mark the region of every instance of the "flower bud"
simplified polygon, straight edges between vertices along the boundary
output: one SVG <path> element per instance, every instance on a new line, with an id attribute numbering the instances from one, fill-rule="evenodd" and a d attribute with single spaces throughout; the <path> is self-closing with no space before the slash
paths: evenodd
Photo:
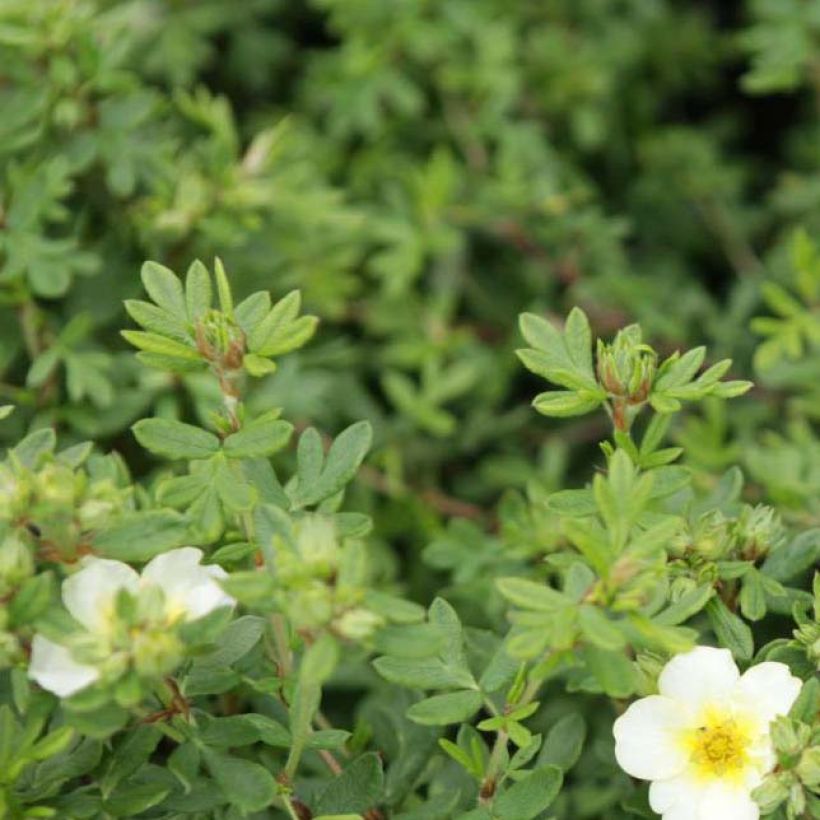
<path id="1" fill-rule="evenodd" d="M 229 370 L 241 370 L 245 346 L 245 336 L 243 330 L 230 318 L 220 311 L 212 309 L 206 313 L 196 327 L 197 348 L 204 357 L 212 361 L 218 361 L 221 366 Z"/>
<path id="2" fill-rule="evenodd" d="M 788 798 L 793 780 L 791 772 L 778 772 L 768 775 L 753 793 L 753 797 L 761 808 L 761 812 L 765 814 L 772 812 Z"/>
<path id="3" fill-rule="evenodd" d="M 780 518 L 773 508 L 763 505 L 753 507 L 746 505 L 742 510 L 735 524 L 735 535 L 740 549 L 743 556 L 751 559 L 764 556 L 779 546 L 783 542 L 785 533 Z"/>
<path id="4" fill-rule="evenodd" d="M 297 542 L 297 549 L 304 563 L 311 568 L 313 574 L 326 577 L 332 574 L 338 566 L 339 550 L 334 523 L 329 517 L 318 514 L 311 514 L 306 516 L 298 523 Z"/>
<path id="5" fill-rule="evenodd" d="M 378 628 L 384 624 L 383 617 L 366 609 L 358 607 L 346 612 L 334 622 L 335 630 L 342 636 L 355 641 L 363 641 L 369 639 Z"/>
<path id="6" fill-rule="evenodd" d="M 795 726 L 791 720 L 786 716 L 779 716 L 772 722 L 770 730 L 773 744 L 777 752 L 782 756 L 790 757 L 799 754 L 804 743 L 801 739 Z"/>
<path id="7" fill-rule="evenodd" d="M 14 475 L 10 468 L 4 465 L 0 465 L 0 519 L 7 519 L 15 517 L 21 509 L 25 501 L 26 492 L 22 482 Z"/>
<path id="8" fill-rule="evenodd" d="M 718 511 L 713 511 L 703 515 L 697 522 L 692 533 L 692 546 L 695 552 L 708 560 L 717 560 L 726 556 L 731 552 L 735 543 L 730 522 Z"/>
<path id="9" fill-rule="evenodd" d="M 35 567 L 30 546 L 15 533 L 9 533 L 0 543 L 0 592 L 9 590 L 17 587 L 24 581 L 33 575 Z"/>
<path id="10" fill-rule="evenodd" d="M 820 783 L 820 744 L 804 750 L 796 768 L 796 772 L 802 782 L 808 787 L 816 790 Z"/>
<path id="11" fill-rule="evenodd" d="M 176 667 L 182 659 L 182 647 L 175 633 L 164 630 L 137 631 L 133 639 L 133 658 L 136 671 L 142 677 L 159 677 L 168 673 Z"/>
<path id="12" fill-rule="evenodd" d="M 641 332 L 638 326 L 632 325 L 620 331 L 611 344 L 599 343 L 597 354 L 597 372 L 599 381 L 611 396 L 628 399 L 630 403 L 641 403 L 647 399 L 655 376 L 657 364 L 657 355 L 650 347 L 642 343 Z"/>
<path id="13" fill-rule="evenodd" d="M 324 626 L 332 619 L 333 609 L 331 592 L 323 583 L 315 581 L 305 588 L 297 590 L 290 598 L 288 605 L 288 614 L 297 628 L 313 628 Z"/>

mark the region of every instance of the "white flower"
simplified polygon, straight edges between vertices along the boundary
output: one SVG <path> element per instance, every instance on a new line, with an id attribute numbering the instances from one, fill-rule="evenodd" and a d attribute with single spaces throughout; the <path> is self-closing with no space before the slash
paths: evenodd
<path id="1" fill-rule="evenodd" d="M 99 679 L 100 673 L 96 668 L 76 662 L 67 648 L 59 645 L 38 634 L 34 636 L 31 648 L 31 659 L 28 672 L 29 676 L 43 688 L 61 697 L 68 697 L 85 688 Z"/>
<path id="2" fill-rule="evenodd" d="M 659 694 L 637 700 L 614 724 L 615 754 L 619 765 L 632 776 L 652 782 L 649 794 L 651 808 L 667 820 L 757 820 L 760 810 L 750 794 L 776 763 L 769 732 L 773 718 L 787 713 L 797 697 L 802 684 L 783 663 L 763 662 L 740 675 L 729 650 L 699 647 L 673 658 L 664 668 L 658 680 Z"/>
<path id="3" fill-rule="evenodd" d="M 157 620 L 169 626 L 179 621 L 195 620 L 222 606 L 232 606 L 236 601 L 219 586 L 217 580 L 228 576 L 220 566 L 201 566 L 202 550 L 186 546 L 157 556 L 145 566 L 141 575 L 128 565 L 119 561 L 92 557 L 84 559 L 81 569 L 63 582 L 62 599 L 67 610 L 89 633 L 108 640 L 116 627 L 115 606 L 118 593 L 123 589 L 135 596 L 146 587 L 158 587 L 163 591 L 164 611 L 157 614 Z M 43 687 L 62 697 L 68 697 L 99 679 L 100 673 L 97 668 L 77 662 L 68 649 L 37 634 L 33 640 L 29 675 Z"/>
<path id="4" fill-rule="evenodd" d="M 214 565 L 201 566 L 200 562 L 203 555 L 202 551 L 193 547 L 184 547 L 156 556 L 146 565 L 141 575 L 141 585 L 157 585 L 164 591 L 166 605 L 166 615 L 169 620 L 195 620 L 220 607 L 233 606 L 236 601 L 219 586 L 217 579 L 227 578 L 227 574 L 221 567 Z"/>

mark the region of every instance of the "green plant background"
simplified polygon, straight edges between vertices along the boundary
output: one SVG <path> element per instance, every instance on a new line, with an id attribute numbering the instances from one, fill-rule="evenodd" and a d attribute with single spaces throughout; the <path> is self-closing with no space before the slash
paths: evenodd
<path id="1" fill-rule="evenodd" d="M 5 0 L 0 8 L 0 403 L 16 407 L 0 424 L 0 443 L 10 446 L 32 430 L 53 425 L 65 446 L 88 439 L 122 454 L 134 477 L 151 481 L 157 467 L 129 432 L 136 420 L 153 415 L 203 424 L 220 396 L 204 374 L 166 374 L 142 366 L 118 332 L 128 324 L 122 302 L 143 296 L 139 265 L 152 258 L 181 273 L 193 259 L 223 259 L 238 299 L 262 288 L 278 299 L 296 287 L 320 324 L 311 345 L 281 360 L 276 373 L 251 382 L 245 404 L 253 415 L 278 405 L 299 431 L 312 424 L 328 436 L 363 418 L 374 426 L 374 448 L 348 495 L 347 508 L 371 514 L 377 583 L 426 606 L 443 594 L 471 627 L 498 627 L 506 609 L 493 581 L 556 543 L 548 520 L 517 528 L 520 498 L 581 485 L 606 462 L 596 444 L 610 431 L 604 414 L 548 421 L 528 406 L 542 383 L 520 367 L 518 315 L 526 310 L 559 321 L 577 304 L 603 339 L 635 321 L 660 354 L 707 344 L 710 363 L 731 357 L 731 378 L 755 380 L 753 392 L 730 403 L 712 397 L 677 418 L 669 434 L 704 491 L 735 463 L 746 475 L 745 500 L 775 503 L 787 524 L 807 530 L 820 526 L 820 354 L 818 260 L 810 240 L 820 229 L 820 4 L 814 0 L 755 0 L 719 3 L 658 0 L 244 0 L 60 0 Z M 627 787 L 611 768 L 595 779 L 610 727 L 576 694 L 570 707 L 558 693 L 537 717 L 543 730 L 586 711 L 590 738 L 556 809 L 562 817 L 617 817 Z M 388 708 L 361 698 L 371 682 L 357 673 L 325 694 L 328 714 L 350 730 L 353 707 Z M 789 631 L 776 617 L 757 626 L 761 642 Z"/>

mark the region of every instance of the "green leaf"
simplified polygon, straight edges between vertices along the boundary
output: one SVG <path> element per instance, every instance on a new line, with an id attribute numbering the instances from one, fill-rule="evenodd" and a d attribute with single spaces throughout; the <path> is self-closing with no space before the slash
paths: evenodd
<path id="1" fill-rule="evenodd" d="M 100 780 L 100 786 L 103 798 L 107 799 L 120 781 L 134 773 L 147 762 L 150 756 L 156 748 L 163 735 L 157 726 L 143 724 L 135 727 L 118 745 L 109 759 L 105 772 Z"/>
<path id="2" fill-rule="evenodd" d="M 583 651 L 584 658 L 590 671 L 601 687 L 604 693 L 612 697 L 621 698 L 628 697 L 634 693 L 638 684 L 637 674 L 632 663 L 623 652 L 606 650 L 593 646 L 586 646 Z"/>
<path id="3" fill-rule="evenodd" d="M 565 772 L 572 768 L 580 757 L 586 735 L 586 723 L 583 717 L 577 712 L 572 712 L 561 717 L 553 726 L 547 734 L 537 760 L 539 765 L 551 764 L 557 766 Z"/>
<path id="4" fill-rule="evenodd" d="M 15 409 L 14 405 L 0 405 L 0 421 L 10 416 Z"/>
<path id="5" fill-rule="evenodd" d="M 214 434 L 194 426 L 174 420 L 153 418 L 141 420 L 132 426 L 135 436 L 141 445 L 153 453 L 171 459 L 204 459 L 213 455 L 221 449 L 219 439 Z"/>
<path id="6" fill-rule="evenodd" d="M 155 304 L 172 314 L 179 317 L 187 315 L 187 310 L 182 285 L 179 279 L 171 270 L 156 262 L 148 261 L 142 266 L 141 277 L 145 289 Z"/>
<path id="7" fill-rule="evenodd" d="M 558 609 L 566 607 L 571 603 L 562 593 L 543 584 L 536 583 L 522 578 L 511 577 L 498 579 L 496 585 L 502 595 L 515 605 L 528 609 L 551 613 Z"/>
<path id="8" fill-rule="evenodd" d="M 740 609 L 744 617 L 752 621 L 762 620 L 766 613 L 766 597 L 761 575 L 756 569 L 752 568 L 743 577 L 739 600 Z"/>
<path id="9" fill-rule="evenodd" d="M 495 797 L 493 801 L 493 813 L 500 820 L 533 820 L 553 802 L 559 793 L 563 779 L 563 773 L 558 767 L 549 765 L 536 769 Z"/>
<path id="10" fill-rule="evenodd" d="M 231 458 L 249 458 L 266 457 L 272 455 L 287 445 L 293 430 L 293 425 L 283 420 L 253 422 L 241 430 L 227 437 L 223 445 L 225 454 Z"/>
<path id="11" fill-rule="evenodd" d="M 56 444 L 56 433 L 52 427 L 43 427 L 29 434 L 10 451 L 11 455 L 21 464 L 29 469 L 33 469 L 37 467 L 43 456 L 54 451 Z"/>
<path id="12" fill-rule="evenodd" d="M 247 373 L 255 377 L 260 378 L 270 374 L 277 370 L 277 366 L 275 362 L 267 358 L 251 353 L 247 353 L 243 358 L 243 366 Z"/>
<path id="13" fill-rule="evenodd" d="M 355 475 L 370 447 L 372 436 L 372 429 L 369 423 L 363 421 L 352 425 L 345 430 L 335 439 L 328 452 L 324 466 L 318 478 L 307 486 L 303 486 L 300 480 L 294 496 L 294 503 L 300 506 L 313 505 L 340 492 Z"/>
<path id="14" fill-rule="evenodd" d="M 362 755 L 347 765 L 339 775 L 332 779 L 312 806 L 313 811 L 320 814 L 329 813 L 356 812 L 363 813 L 375 807 L 381 801 L 384 784 L 384 777 L 381 760 L 375 752 L 369 752 Z"/>
<path id="15" fill-rule="evenodd" d="M 668 607 L 653 617 L 654 622 L 662 625 L 673 626 L 683 623 L 703 609 L 708 601 L 714 594 L 712 583 L 706 583 L 691 589 Z"/>
<path id="16" fill-rule="evenodd" d="M 735 614 L 730 611 L 722 600 L 716 596 L 711 599 L 706 605 L 706 611 L 711 625 L 720 644 L 729 649 L 737 659 L 747 661 L 751 659 L 754 649 L 754 644 L 751 629 Z"/>
<path id="17" fill-rule="evenodd" d="M 237 322 L 246 334 L 250 335 L 262 319 L 267 315 L 270 310 L 271 302 L 270 295 L 266 290 L 253 293 L 236 306 L 235 311 L 235 318 Z"/>
<path id="18" fill-rule="evenodd" d="M 156 510 L 125 514 L 94 536 L 93 545 L 95 552 L 102 556 L 122 561 L 146 561 L 158 554 L 183 544 L 188 538 L 188 521 L 181 515 L 168 510 Z"/>
<path id="19" fill-rule="evenodd" d="M 122 330 L 121 335 L 134 346 L 147 353 L 181 359 L 193 362 L 199 362 L 201 358 L 200 354 L 193 346 L 176 341 L 166 336 L 142 331 L 128 330 Z"/>
<path id="20" fill-rule="evenodd" d="M 623 634 L 612 621 L 595 606 L 584 604 L 579 608 L 578 617 L 578 622 L 584 637 L 591 643 L 603 649 L 617 650 L 625 646 L 626 640 Z"/>
<path id="21" fill-rule="evenodd" d="M 221 311 L 229 318 L 233 318 L 233 299 L 229 282 L 222 261 L 217 257 L 215 260 L 215 274 L 217 286 L 217 290 Z"/>
<path id="22" fill-rule="evenodd" d="M 271 804 L 277 792 L 277 786 L 273 776 L 267 769 L 258 763 L 217 752 L 207 747 L 203 747 L 202 752 L 203 759 L 214 780 L 230 803 L 243 812 L 260 812 Z"/>
<path id="23" fill-rule="evenodd" d="M 189 321 L 193 323 L 202 318 L 211 307 L 213 298 L 211 278 L 204 264 L 197 259 L 190 266 L 186 274 L 185 287 L 186 312 Z"/>
<path id="24" fill-rule="evenodd" d="M 473 690 L 462 691 L 436 695 L 413 704 L 407 711 L 407 716 L 416 723 L 437 726 L 463 722 L 468 720 L 478 711 L 482 703 L 482 697 L 480 692 Z"/>
<path id="25" fill-rule="evenodd" d="M 191 340 L 184 321 L 168 312 L 148 302 L 137 300 L 126 300 L 124 304 L 129 315 L 141 326 L 152 333 L 164 337 L 168 337 L 189 346 Z M 150 349 L 143 344 L 135 342 L 136 346 Z M 165 352 L 161 350 L 156 352 Z"/>
<path id="26" fill-rule="evenodd" d="M 534 408 L 541 414 L 552 417 L 568 417 L 586 414 L 600 406 L 603 398 L 596 396 L 585 397 L 583 392 L 567 391 L 553 391 L 538 394 L 533 401 Z"/>

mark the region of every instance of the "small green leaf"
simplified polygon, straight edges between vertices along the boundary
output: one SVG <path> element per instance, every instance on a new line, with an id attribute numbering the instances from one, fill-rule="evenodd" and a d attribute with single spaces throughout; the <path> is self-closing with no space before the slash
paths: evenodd
<path id="1" fill-rule="evenodd" d="M 194 426 L 174 420 L 153 418 L 141 420 L 132 426 L 133 433 L 141 445 L 153 453 L 172 459 L 201 459 L 210 457 L 220 450 L 220 441 L 214 434 Z"/>
<path id="2" fill-rule="evenodd" d="M 375 807 L 381 801 L 384 784 L 384 778 L 381 761 L 378 755 L 371 751 L 350 762 L 337 777 L 331 779 L 329 783 L 319 795 L 318 800 L 311 807 L 319 814 L 330 812 L 356 812 L 363 813 Z"/>
<path id="3" fill-rule="evenodd" d="M 217 752 L 203 746 L 202 753 L 205 764 L 219 787 L 230 803 L 243 812 L 260 812 L 271 804 L 277 792 L 276 782 L 272 774 L 263 766 L 255 762 Z"/>
<path id="4" fill-rule="evenodd" d="M 586 735 L 586 723 L 583 717 L 577 712 L 572 712 L 561 717 L 552 727 L 547 734 L 537 760 L 539 765 L 550 764 L 557 766 L 565 772 L 572 768 L 580 757 Z"/>
<path id="5" fill-rule="evenodd" d="M 481 707 L 482 699 L 480 692 L 472 690 L 466 690 L 433 696 L 413 704 L 407 711 L 407 716 L 416 723 L 440 726 L 469 720 Z"/>
<path id="6" fill-rule="evenodd" d="M 93 545 L 95 552 L 102 556 L 123 561 L 145 561 L 165 551 L 183 544 L 188 536 L 188 522 L 182 515 L 168 510 L 154 510 L 125 514 L 94 536 Z"/>
<path id="7" fill-rule="evenodd" d="M 731 650 L 732 654 L 740 660 L 749 661 L 753 655 L 754 645 L 751 629 L 735 614 L 730 611 L 719 597 L 714 597 L 706 604 L 706 611 L 715 634 L 721 645 Z"/>
<path id="8" fill-rule="evenodd" d="M 202 318 L 211 307 L 213 298 L 211 278 L 205 266 L 200 260 L 196 260 L 190 266 L 187 272 L 185 282 L 185 296 L 188 320 L 193 323 Z"/>
<path id="9" fill-rule="evenodd" d="M 247 353 L 243 358 L 243 366 L 247 373 L 252 376 L 258 378 L 271 374 L 277 370 L 277 366 L 275 362 L 270 359 L 251 353 Z"/>
<path id="10" fill-rule="evenodd" d="M 179 317 L 187 315 L 185 298 L 180 280 L 170 269 L 156 262 L 148 261 L 142 266 L 141 277 L 145 289 L 155 304 L 172 314 Z"/>
<path id="11" fill-rule="evenodd" d="M 622 632 L 614 625 L 612 621 L 595 606 L 585 604 L 580 607 L 578 614 L 578 623 L 586 640 L 603 649 L 617 650 L 625 646 L 626 640 Z"/>
<path id="12" fill-rule="evenodd" d="M 597 408 L 602 402 L 602 397 L 594 396 L 585 397 L 583 392 L 569 391 L 554 391 L 538 394 L 533 401 L 534 408 L 541 414 L 552 417 L 568 417 L 586 414 Z"/>
<path id="13" fill-rule="evenodd" d="M 549 765 L 536 769 L 495 797 L 493 801 L 493 813 L 500 820 L 532 820 L 541 814 L 556 798 L 560 790 L 563 779 L 563 773 L 558 767 Z"/>
<path id="14" fill-rule="evenodd" d="M 229 282 L 222 261 L 217 257 L 215 260 L 215 275 L 216 279 L 218 296 L 221 310 L 228 318 L 233 318 L 233 299 Z"/>
<path id="15" fill-rule="evenodd" d="M 197 350 L 193 347 L 156 333 L 132 330 L 122 330 L 121 335 L 134 346 L 145 352 L 158 355 L 178 358 L 190 361 L 199 361 L 201 357 Z"/>
<path id="16" fill-rule="evenodd" d="M 287 445 L 293 430 L 293 425 L 283 420 L 261 421 L 250 424 L 238 432 L 227 437 L 224 442 L 224 453 L 231 458 L 249 458 L 266 457 L 272 455 Z"/>

